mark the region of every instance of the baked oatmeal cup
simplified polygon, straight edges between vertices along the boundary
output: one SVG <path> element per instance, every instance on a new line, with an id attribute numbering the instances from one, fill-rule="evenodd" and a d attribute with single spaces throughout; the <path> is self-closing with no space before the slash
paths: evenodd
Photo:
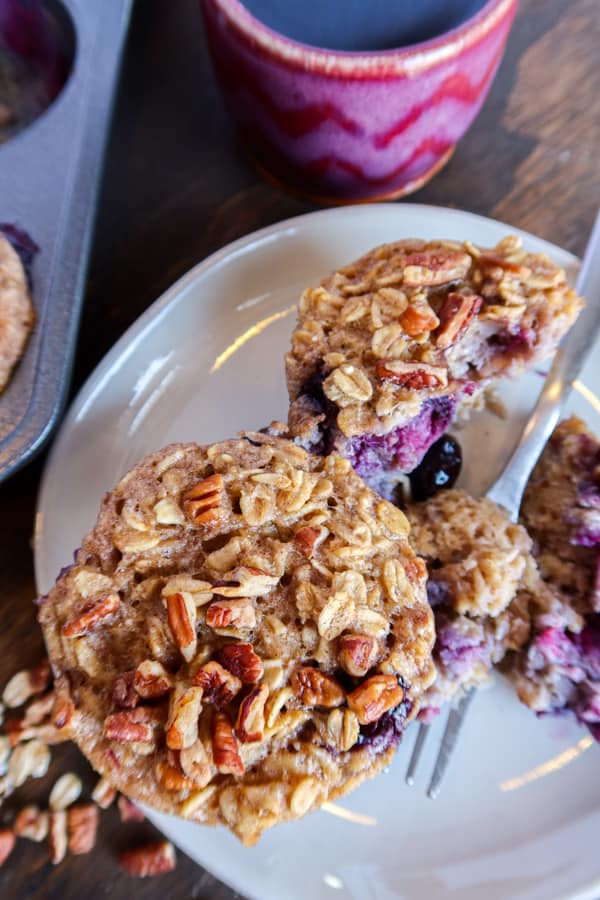
<path id="1" fill-rule="evenodd" d="M 208 824 L 224 823 L 246 844 L 253 844 L 267 827 L 299 817 L 376 775 L 389 763 L 407 722 L 416 715 L 422 695 L 432 681 L 433 617 L 426 598 L 425 567 L 408 544 L 408 522 L 402 512 L 369 490 L 340 456 L 313 457 L 289 440 L 260 433 L 246 433 L 240 438 L 205 447 L 179 443 L 151 455 L 134 467 L 104 499 L 96 525 L 84 540 L 74 565 L 62 572 L 49 595 L 41 599 L 39 614 L 57 684 L 56 722 L 70 726 L 72 736 L 96 768 L 128 796 L 164 811 Z"/>
<path id="2" fill-rule="evenodd" d="M 460 489 L 444 490 L 428 501 L 408 506 L 407 515 L 411 526 L 410 541 L 414 550 L 426 560 L 429 573 L 428 596 L 434 612 L 436 631 L 434 658 L 437 676 L 422 702 L 419 719 L 428 721 L 436 716 L 445 702 L 456 702 L 470 689 L 490 682 L 494 668 L 508 652 L 522 647 L 530 636 L 530 610 L 535 600 L 549 609 L 555 605 L 552 595 L 541 579 L 532 552 L 532 541 L 523 526 L 511 522 L 505 512 L 488 498 L 476 499 Z"/>
<path id="3" fill-rule="evenodd" d="M 541 575 L 560 601 L 554 608 L 537 607 L 533 616 L 532 635 L 523 650 L 507 657 L 506 671 L 515 684 L 521 701 L 539 713 L 573 712 L 580 723 L 587 726 L 595 739 L 600 741 L 600 442 L 581 420 L 572 417 L 558 424 L 530 479 L 521 510 L 521 520 L 531 534 Z"/>
<path id="4" fill-rule="evenodd" d="M 5 389 L 18 362 L 23 354 L 35 321 L 35 315 L 30 295 L 27 272 L 22 259 L 9 238 L 20 237 L 24 234 L 13 227 L 0 225 L 0 394 Z M 28 239 L 31 246 L 36 246 Z"/>
<path id="5" fill-rule="evenodd" d="M 518 237 L 507 237 L 492 249 L 479 248 L 470 242 L 405 240 L 379 247 L 325 279 L 319 287 L 306 289 L 300 301 L 299 316 L 286 362 L 290 406 L 289 425 L 296 440 L 309 451 L 326 454 L 333 451 L 350 460 L 356 472 L 384 496 L 393 498 L 395 479 L 416 469 L 429 447 L 448 429 L 458 414 L 483 401 L 483 394 L 501 377 L 515 377 L 549 357 L 578 314 L 583 302 L 567 283 L 565 272 L 544 255 L 525 252 Z"/>

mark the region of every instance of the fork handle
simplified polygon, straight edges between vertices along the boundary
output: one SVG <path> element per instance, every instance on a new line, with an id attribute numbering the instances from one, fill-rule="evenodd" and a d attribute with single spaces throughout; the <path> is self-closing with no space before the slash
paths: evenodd
<path id="1" fill-rule="evenodd" d="M 577 292 L 588 299 L 575 324 L 558 350 L 534 410 L 522 435 L 502 474 L 488 492 L 486 496 L 504 507 L 508 512 L 512 521 L 517 521 L 523 494 L 531 472 L 559 419 L 563 406 L 593 344 L 600 328 L 600 215 L 599 211 L 588 243 L 577 281 Z"/>

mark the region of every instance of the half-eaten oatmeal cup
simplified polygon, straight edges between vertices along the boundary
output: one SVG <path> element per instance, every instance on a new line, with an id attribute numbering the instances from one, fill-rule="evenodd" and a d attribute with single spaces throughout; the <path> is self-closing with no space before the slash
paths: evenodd
<path id="1" fill-rule="evenodd" d="M 483 393 L 502 377 L 515 377 L 549 357 L 578 314 L 583 302 L 567 283 L 565 272 L 544 255 L 525 252 L 519 238 L 508 236 L 492 249 L 480 248 L 469 242 L 405 240 L 379 247 L 304 292 L 286 366 L 290 404 L 289 423 L 293 435 L 304 448 L 317 453 L 336 452 L 350 460 L 356 472 L 384 496 L 392 499 L 397 478 L 416 469 L 429 447 L 448 429 L 458 414 L 483 401 Z"/>
<path id="2" fill-rule="evenodd" d="M 96 769 L 125 794 L 158 809 L 203 823 L 227 825 L 245 844 L 253 844 L 267 827 L 298 817 L 347 792 L 388 765 L 406 725 L 416 715 L 423 694 L 432 681 L 433 617 L 426 598 L 426 568 L 408 544 L 408 523 L 402 512 L 372 492 L 340 456 L 313 457 L 289 440 L 257 432 L 207 447 L 177 443 L 148 457 L 133 468 L 105 498 L 95 527 L 85 538 L 74 565 L 62 573 L 38 612 L 57 682 L 57 714 Z"/>

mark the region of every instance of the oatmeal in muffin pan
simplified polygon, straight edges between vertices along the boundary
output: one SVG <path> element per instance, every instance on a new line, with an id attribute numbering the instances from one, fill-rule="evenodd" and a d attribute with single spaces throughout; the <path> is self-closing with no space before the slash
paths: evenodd
<path id="1" fill-rule="evenodd" d="M 406 724 L 416 715 L 423 695 L 433 680 L 433 616 L 425 593 L 426 568 L 408 543 L 409 522 L 401 511 L 371 491 L 341 456 L 316 457 L 282 437 L 248 432 L 240 438 L 205 447 L 178 443 L 151 455 L 134 467 L 104 499 L 95 528 L 85 538 L 73 566 L 62 572 L 51 592 L 40 600 L 39 614 L 56 680 L 55 721 L 66 726 L 93 766 L 128 796 L 162 810 L 208 824 L 225 823 L 245 844 L 253 844 L 267 827 L 305 814 L 377 774 L 389 763 Z"/>
<path id="2" fill-rule="evenodd" d="M 539 713 L 573 712 L 580 723 L 588 726 L 595 739 L 600 741 L 600 442 L 581 420 L 572 417 L 559 424 L 547 445 L 530 479 L 521 511 L 521 520 L 533 538 L 533 551 L 543 578 L 560 602 L 551 609 L 537 608 L 533 615 L 531 636 L 523 650 L 507 657 L 507 672 L 515 684 L 521 700 Z"/>
<path id="3" fill-rule="evenodd" d="M 9 382 L 13 371 L 24 351 L 30 333 L 34 327 L 35 316 L 30 294 L 27 274 L 19 254 L 7 237 L 2 232 L 2 226 L 0 226 L 0 394 Z"/>
<path id="4" fill-rule="evenodd" d="M 318 287 L 307 289 L 301 297 L 298 321 L 285 362 L 290 404 L 289 424 L 294 437 L 307 449 L 317 453 L 336 452 L 350 460 L 355 470 L 385 496 L 392 497 L 396 478 L 415 469 L 430 446 L 446 431 L 456 417 L 482 401 L 484 392 L 502 376 L 515 377 L 549 357 L 584 304 L 567 282 L 565 272 L 544 255 L 525 252 L 518 238 L 509 236 L 492 249 L 479 248 L 470 242 L 407 240 L 381 246 L 328 277 Z"/>

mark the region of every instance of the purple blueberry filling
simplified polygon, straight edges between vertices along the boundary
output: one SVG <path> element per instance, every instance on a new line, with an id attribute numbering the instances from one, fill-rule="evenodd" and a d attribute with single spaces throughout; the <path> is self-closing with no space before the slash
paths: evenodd
<path id="1" fill-rule="evenodd" d="M 519 328 L 513 332 L 508 331 L 495 334 L 488 339 L 488 344 L 494 347 L 498 347 L 503 351 L 512 356 L 524 355 L 529 352 L 535 341 L 535 330 L 520 325 Z"/>
<path id="2" fill-rule="evenodd" d="M 387 712 L 375 722 L 361 727 L 361 731 L 356 747 L 369 747 L 376 755 L 384 752 L 392 746 L 396 746 L 401 740 L 408 717 L 412 708 L 412 704 L 409 700 L 405 700 L 395 708 Z"/>

